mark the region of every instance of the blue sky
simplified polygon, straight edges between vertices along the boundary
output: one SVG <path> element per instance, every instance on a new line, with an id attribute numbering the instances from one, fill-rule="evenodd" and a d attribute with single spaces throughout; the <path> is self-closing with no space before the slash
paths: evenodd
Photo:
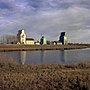
<path id="1" fill-rule="evenodd" d="M 49 40 L 58 40 L 58 39 L 60 32 L 64 31 L 67 32 L 67 36 L 69 37 L 69 42 L 76 42 L 89 43 L 90 41 L 90 5 L 90 0 L 0 0 L 0 35 L 16 35 L 18 30 L 20 29 L 24 29 L 26 34 L 27 34 L 27 37 L 31 37 L 37 40 L 40 39 L 41 33 Z"/>

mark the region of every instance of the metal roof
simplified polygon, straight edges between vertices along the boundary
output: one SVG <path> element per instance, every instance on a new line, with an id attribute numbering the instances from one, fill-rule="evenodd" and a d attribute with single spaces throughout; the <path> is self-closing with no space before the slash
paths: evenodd
<path id="1" fill-rule="evenodd" d="M 32 38 L 26 38 L 26 40 L 35 40 Z"/>

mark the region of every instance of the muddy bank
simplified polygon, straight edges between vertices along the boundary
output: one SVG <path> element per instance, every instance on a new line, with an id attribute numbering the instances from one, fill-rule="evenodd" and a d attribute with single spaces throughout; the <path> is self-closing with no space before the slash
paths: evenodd
<path id="1" fill-rule="evenodd" d="M 82 63 L 75 65 L 64 65 L 56 64 L 40 65 L 21 65 L 9 63 L 8 64 L 4 63 L 0 63 L 0 90 L 90 90 L 90 63 Z"/>
<path id="2" fill-rule="evenodd" d="M 23 45 L 13 44 L 0 44 L 0 51 L 27 51 L 40 50 L 65 50 L 78 49 L 88 48 L 88 46 L 84 45 L 27 45 L 21 44 Z"/>

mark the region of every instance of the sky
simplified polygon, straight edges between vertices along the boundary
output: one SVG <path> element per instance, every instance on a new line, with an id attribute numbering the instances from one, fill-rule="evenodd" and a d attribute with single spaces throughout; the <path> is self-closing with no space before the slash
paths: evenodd
<path id="1" fill-rule="evenodd" d="M 0 0 L 0 36 L 5 35 L 17 35 L 19 29 L 24 29 L 26 34 L 27 34 L 27 37 L 34 38 L 35 40 L 39 40 L 41 36 L 41 34 L 45 36 L 47 39 L 52 41 L 54 40 L 58 40 L 59 37 L 61 32 L 65 31 L 68 37 L 69 42 L 82 43 L 90 43 L 90 0 Z"/>

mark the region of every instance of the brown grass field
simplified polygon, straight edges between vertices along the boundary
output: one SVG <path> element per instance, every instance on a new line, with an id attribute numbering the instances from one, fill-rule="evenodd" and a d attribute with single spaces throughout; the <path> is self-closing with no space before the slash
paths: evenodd
<path id="1" fill-rule="evenodd" d="M 56 64 L 40 65 L 20 65 L 15 63 L 12 58 L 6 58 L 8 59 L 2 58 L 0 58 L 0 90 L 90 90 L 90 62 L 77 64 L 75 65 L 64 65 Z"/>
<path id="2" fill-rule="evenodd" d="M 87 48 L 90 46 L 84 45 L 31 45 L 19 44 L 21 45 L 17 44 L 0 44 L 0 51 L 26 51 L 30 50 L 28 51 L 33 50 L 64 50 L 77 49 Z"/>

